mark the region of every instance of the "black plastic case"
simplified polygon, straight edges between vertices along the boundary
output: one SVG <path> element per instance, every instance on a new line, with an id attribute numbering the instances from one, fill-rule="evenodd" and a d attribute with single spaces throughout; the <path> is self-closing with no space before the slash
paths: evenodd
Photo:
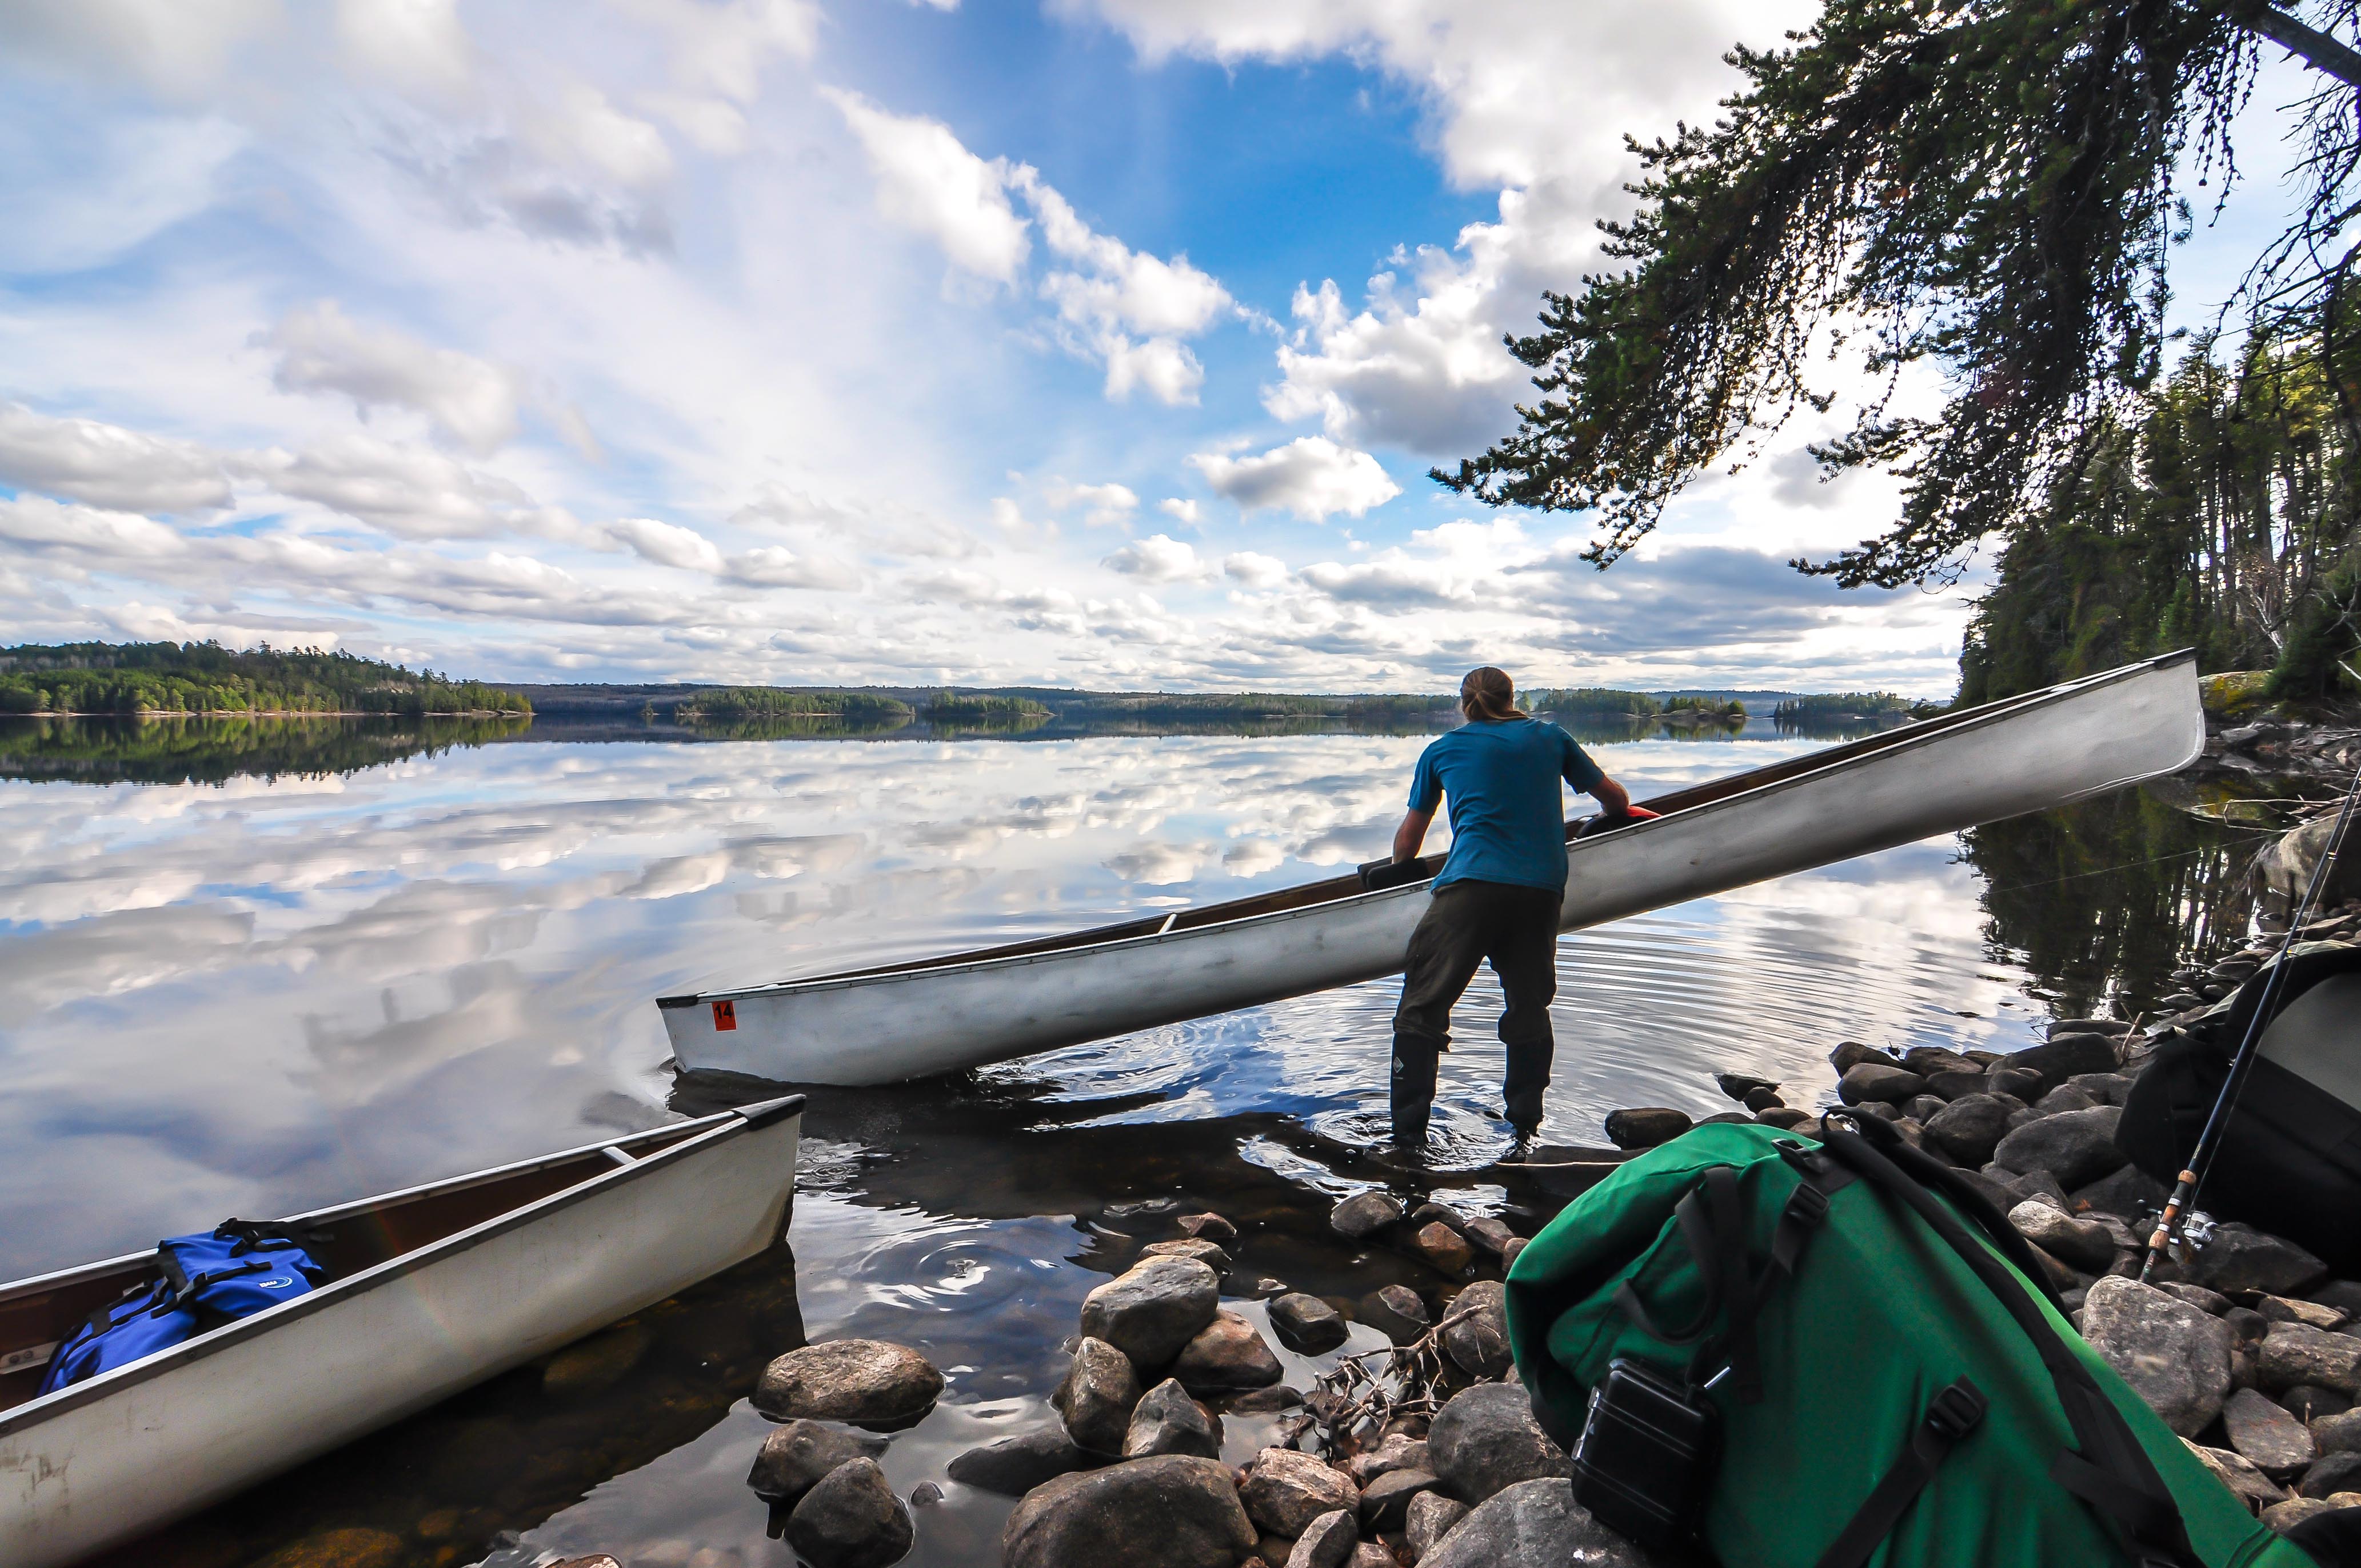
<path id="1" fill-rule="evenodd" d="M 1617 1358 L 1591 1393 L 1586 1422 L 1571 1459 L 1575 1499 L 1605 1525 L 1646 1547 L 1665 1547 L 1693 1540 L 1719 1453 L 1719 1414 L 1705 1391 L 1671 1379 L 1640 1363 Z"/>

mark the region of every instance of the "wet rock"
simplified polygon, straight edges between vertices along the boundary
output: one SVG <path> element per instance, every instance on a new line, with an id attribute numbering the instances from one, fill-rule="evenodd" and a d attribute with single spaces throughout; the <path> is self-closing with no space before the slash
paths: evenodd
<path id="1" fill-rule="evenodd" d="M 2004 1168 L 2022 1172 L 2045 1169 L 2070 1191 L 2121 1168 L 2127 1161 L 2113 1140 L 2121 1112 L 2117 1107 L 2102 1107 L 2040 1117 L 2008 1133 L 1996 1146 L 1992 1157 Z"/>
<path id="2" fill-rule="evenodd" d="M 2033 1109 L 2044 1116 L 2063 1112 L 2092 1109 L 2102 1102 L 2067 1083 L 2049 1091 L 2035 1102 Z"/>
<path id="3" fill-rule="evenodd" d="M 1077 1447 L 1062 1430 L 1047 1429 L 1005 1439 L 964 1452 L 950 1463 L 947 1473 L 953 1481 L 1002 1496 L 1021 1497 L 1049 1479 L 1098 1463 Z"/>
<path id="4" fill-rule="evenodd" d="M 1141 1249 L 1142 1256 L 1175 1256 L 1191 1259 L 1203 1264 L 1218 1276 L 1228 1272 L 1232 1265 L 1231 1255 L 1225 1248 L 1212 1241 L 1192 1238 L 1150 1244 Z"/>
<path id="5" fill-rule="evenodd" d="M 774 1420 L 807 1419 L 846 1421 L 867 1426 L 893 1426 L 913 1421 L 932 1407 L 944 1387 L 943 1376 L 915 1350 L 881 1341 L 846 1339 L 808 1345 L 770 1362 L 751 1400 L 757 1410 Z"/>
<path id="6" fill-rule="evenodd" d="M 1170 1363 L 1213 1319 L 1218 1306 L 1218 1277 L 1209 1266 L 1191 1259 L 1165 1256 L 1146 1258 L 1125 1274 L 1093 1289 L 1085 1298 L 1080 1320 L 1082 1334 L 1104 1341 L 1125 1354 L 1140 1368 L 1159 1368 Z"/>
<path id="7" fill-rule="evenodd" d="M 1521 1386 L 1486 1383 L 1463 1391 L 1446 1402 L 1434 1418 L 1428 1435 L 1430 1463 L 1446 1492 L 1473 1506 L 1520 1482 L 1567 1475 L 1567 1458 L 1534 1420 L 1529 1396 Z"/>
<path id="8" fill-rule="evenodd" d="M 1501 1268 L 1505 1271 L 1512 1266 L 1516 1259 L 1528 1244 L 1528 1238 L 1515 1237 L 1503 1246 L 1500 1256 Z M 1781 1124 L 1791 1126 L 1801 1124 L 1792 1122 Z M 1801 1116 L 1801 1113 L 1789 1113 L 1788 1114 Z M 1781 1113 L 1773 1113 L 1768 1114 L 1776 1115 Z"/>
<path id="9" fill-rule="evenodd" d="M 1210 1459 L 1221 1456 L 1221 1422 L 1189 1394 L 1178 1378 L 1170 1378 L 1147 1392 L 1134 1409 L 1122 1450 L 1124 1459 L 1135 1459 L 1170 1453 L 1192 1454 Z"/>
<path id="10" fill-rule="evenodd" d="M 1751 1095 L 1761 1092 L 1775 1093 L 1782 1086 L 1779 1082 L 1748 1075 L 1728 1072 L 1715 1073 L 1716 1085 L 1728 1098 L 1743 1104 Z"/>
<path id="11" fill-rule="evenodd" d="M 2354 1409 L 2352 1400 L 2345 1395 L 2318 1386 L 2299 1384 L 2278 1394 L 2279 1403 L 2292 1414 L 2309 1424 L 2321 1420 L 2345 1414 Z M 2351 1446 L 2361 1447 L 2360 1435 Z"/>
<path id="12" fill-rule="evenodd" d="M 2107 1227 L 2094 1222 L 2074 1219 L 2048 1203 L 2027 1200 L 2008 1212 L 2009 1223 L 2027 1241 L 2074 1268 L 2089 1273 L 2102 1272 L 2111 1266 L 2117 1247 Z"/>
<path id="13" fill-rule="evenodd" d="M 1993 1159 L 1995 1147 L 2005 1133 L 2008 1107 L 2001 1099 L 1989 1093 L 1971 1092 L 1954 1099 L 1924 1123 L 1924 1142 L 1962 1167 L 1973 1169 Z"/>
<path id="14" fill-rule="evenodd" d="M 912 1508 L 929 1508 L 942 1501 L 945 1495 L 941 1487 L 932 1481 L 922 1481 L 910 1493 L 909 1503 Z"/>
<path id="15" fill-rule="evenodd" d="M 1982 1070 L 1980 1065 L 1956 1050 L 1940 1046 L 1919 1046 L 1907 1048 L 1902 1054 L 1902 1064 L 1907 1069 L 1927 1078 L 1938 1071 Z"/>
<path id="16" fill-rule="evenodd" d="M 1905 1069 L 1865 1061 L 1846 1070 L 1839 1080 L 1837 1095 L 1846 1105 L 1880 1102 L 1898 1105 L 1927 1091 L 1926 1079 Z"/>
<path id="17" fill-rule="evenodd" d="M 1987 1069 L 1987 1091 L 2025 1101 L 2028 1094 L 2037 1095 L 2042 1091 L 2045 1081 L 2041 1073 L 2032 1069 L 2008 1066 L 2004 1063 Z"/>
<path id="18" fill-rule="evenodd" d="M 1317 1355 L 1344 1343 L 1349 1332 L 1343 1317 L 1329 1302 L 1307 1293 L 1294 1292 L 1273 1299 L 1268 1305 L 1269 1320 L 1283 1345 L 1298 1354 Z"/>
<path id="19" fill-rule="evenodd" d="M 1806 1112 L 1799 1110 L 1773 1108 L 1758 1113 L 1756 1119 L 1759 1124 L 1790 1130 L 1807 1125 L 1817 1121 L 1817 1117 Z"/>
<path id="20" fill-rule="evenodd" d="M 1653 1568 L 1660 1560 L 1598 1523 L 1574 1501 L 1571 1482 L 1561 1477 L 1524 1481 L 1506 1488 L 1476 1508 L 1420 1563 L 1420 1568 L 1499 1568 L 1579 1563 L 1584 1568 Z"/>
<path id="21" fill-rule="evenodd" d="M 1350 1560 L 1359 1541 L 1354 1508 L 1339 1508 L 1316 1517 L 1295 1540 L 1295 1543 L 1286 1561 L 1286 1568 L 1341 1568 Z"/>
<path id="22" fill-rule="evenodd" d="M 2047 1043 L 2014 1052 L 2003 1058 L 2002 1068 L 2012 1070 L 2027 1070 L 2039 1073 L 2046 1084 L 2057 1085 L 2078 1074 L 2114 1071 L 2116 1065 L 2113 1037 L 2093 1033 L 2055 1034 Z"/>
<path id="23" fill-rule="evenodd" d="M 1401 1526 L 1412 1497 L 1434 1490 L 1438 1483 L 1433 1473 L 1418 1469 L 1392 1470 L 1376 1478 L 1362 1491 L 1358 1507 L 1361 1525 L 1365 1532 L 1389 1530 Z"/>
<path id="24" fill-rule="evenodd" d="M 855 1458 L 873 1457 L 884 1451 L 885 1442 L 810 1420 L 792 1420 L 768 1433 L 747 1478 L 751 1489 L 767 1500 L 793 1502 L 839 1466 Z"/>
<path id="25" fill-rule="evenodd" d="M 1617 1147 L 1628 1150 L 1641 1150 L 1657 1146 L 1687 1132 L 1694 1123 L 1686 1112 L 1666 1107 L 1642 1107 L 1611 1111 L 1604 1120 L 1605 1134 Z"/>
<path id="26" fill-rule="evenodd" d="M 1460 1227 L 1462 1233 L 1471 1244 L 1483 1252 L 1498 1256 L 1512 1243 L 1520 1239 L 1503 1222 L 1488 1215 L 1466 1219 Z"/>
<path id="27" fill-rule="evenodd" d="M 1239 1233 L 1233 1223 L 1217 1212 L 1206 1212 L 1180 1217 L 1177 1223 L 1179 1228 L 1190 1238 L 1205 1240 L 1227 1247 L 1237 1240 Z"/>
<path id="28" fill-rule="evenodd" d="M 1947 1103 L 1942 1098 L 1931 1093 L 1924 1093 L 1911 1099 L 1902 1106 L 1905 1118 L 1922 1124 L 1946 1109 Z"/>
<path id="29" fill-rule="evenodd" d="M 1226 1468 L 1216 1461 L 1183 1455 L 1164 1455 L 1056 1477 L 1025 1496 L 1009 1517 L 1002 1535 L 1003 1568 L 1067 1568 L 1121 1563 L 1126 1568 L 1229 1568 L 1255 1546 L 1257 1535 Z"/>
<path id="30" fill-rule="evenodd" d="M 2077 1091 L 2089 1098 L 2093 1104 L 2124 1105 L 2134 1080 L 2115 1072 L 2096 1072 L 2075 1075 L 2068 1080 L 2064 1087 Z"/>
<path id="31" fill-rule="evenodd" d="M 1926 1075 L 1928 1092 L 1948 1102 L 1968 1094 L 1989 1091 L 1989 1080 L 1983 1069 L 1971 1066 L 1967 1069 L 1935 1071 Z"/>
<path id="32" fill-rule="evenodd" d="M 1380 1331 L 1395 1344 L 1406 1344 L 1422 1336 L 1432 1325 L 1433 1320 L 1417 1294 L 1401 1285 L 1389 1285 L 1364 1298 L 1357 1303 L 1356 1313 L 1358 1320 Z"/>
<path id="33" fill-rule="evenodd" d="M 1172 1365 L 1172 1376 L 1191 1390 L 1211 1392 L 1266 1387 L 1279 1383 L 1284 1373 L 1279 1361 L 1249 1321 L 1235 1312 L 1219 1309 L 1213 1321 L 1190 1340 Z"/>
<path id="34" fill-rule="evenodd" d="M 2174 1281 L 2162 1283 L 2158 1287 L 2213 1316 L 2222 1316 L 2232 1309 L 2233 1303 L 2224 1296 L 2201 1286 Z"/>
<path id="35" fill-rule="evenodd" d="M 2334 1330 L 2345 1321 L 2347 1314 L 2337 1308 L 2316 1302 L 2265 1294 L 2257 1300 L 2256 1309 L 2266 1321 L 2297 1322 L 2325 1330 Z"/>
<path id="36" fill-rule="evenodd" d="M 885 1568 L 906 1555 L 916 1537 L 910 1517 L 874 1461 L 862 1456 L 840 1464 L 807 1492 L 787 1519 L 785 1532 L 787 1541 L 811 1568 Z"/>
<path id="37" fill-rule="evenodd" d="M 2304 1423 L 2266 1396 L 2254 1388 L 2238 1388 L 2224 1401 L 2221 1415 L 2230 1446 L 2271 1478 L 2282 1481 L 2310 1465 L 2319 1456 L 2315 1442 Z"/>
<path id="38" fill-rule="evenodd" d="M 2169 1195 L 2165 1188 L 2138 1168 L 2126 1164 L 2114 1172 L 2073 1191 L 2070 1197 L 2078 1209 L 2086 1208 L 2112 1214 L 2129 1221 L 2150 1219 L 2163 1208 Z"/>
<path id="39" fill-rule="evenodd" d="M 2184 1437 L 2183 1442 L 2191 1453 L 2253 1510 L 2285 1500 L 2287 1493 L 2240 1455 L 2231 1451 L 2200 1445 Z"/>
<path id="40" fill-rule="evenodd" d="M 1346 1471 L 1356 1486 L 1365 1487 L 1380 1476 L 1400 1470 L 1430 1470 L 1426 1440 L 1398 1434 L 1385 1438 L 1377 1449 L 1356 1455 L 1346 1463 Z"/>
<path id="41" fill-rule="evenodd" d="M 1238 1493 L 1249 1517 L 1263 1530 L 1298 1537 L 1321 1515 L 1335 1510 L 1357 1510 L 1358 1495 L 1349 1477 L 1312 1456 L 1291 1449 L 1273 1447 L 1261 1450 Z"/>
<path id="42" fill-rule="evenodd" d="M 1459 1277 L 1474 1261 L 1474 1250 L 1457 1231 L 1439 1222 L 1431 1222 L 1415 1232 L 1409 1244 L 1411 1250 L 1431 1266 L 1449 1277 Z"/>
<path id="43" fill-rule="evenodd" d="M 2263 1387 L 2275 1392 L 2301 1385 L 2323 1387 L 2351 1396 L 2361 1393 L 2361 1338 L 2291 1323 L 2272 1323 L 2257 1354 L 2257 1378 Z"/>
<path id="44" fill-rule="evenodd" d="M 1477 1379 L 1496 1379 L 1503 1376 L 1514 1363 L 1505 1334 L 1488 1321 L 1478 1316 L 1455 1323 L 1443 1332 L 1442 1344 L 1450 1360 L 1470 1377 Z"/>
<path id="45" fill-rule="evenodd" d="M 1229 1412 L 1238 1414 L 1265 1414 L 1301 1407 L 1304 1402 L 1304 1396 L 1294 1387 L 1281 1384 L 1265 1387 L 1246 1390 L 1228 1396 L 1223 1402 L 1223 1408 Z"/>
<path id="46" fill-rule="evenodd" d="M 2189 1438 L 2205 1428 L 2220 1410 L 2231 1386 L 2231 1332 L 2224 1322 L 2158 1288 L 2111 1276 L 2092 1284 L 2081 1310 L 2081 1331 L 2086 1340 L 2177 1433 Z"/>
<path id="47" fill-rule="evenodd" d="M 1872 1115 L 1883 1120 L 1898 1123 L 1902 1118 L 1899 1107 L 1881 1102 L 1863 1102 L 1849 1108 L 1856 1115 Z"/>
<path id="48" fill-rule="evenodd" d="M 2296 1488 L 2300 1495 L 2313 1497 L 2328 1497 L 2339 1492 L 2361 1488 L 2361 1453 L 2338 1452 L 2324 1455 L 2307 1469 Z"/>
<path id="49" fill-rule="evenodd" d="M 1464 1237 L 1466 1219 L 1456 1211 L 1443 1203 L 1430 1201 L 1419 1203 L 1408 1215 L 1409 1227 L 1415 1232 L 1432 1223 L 1440 1223 Z"/>
<path id="50" fill-rule="evenodd" d="M 2210 1240 L 2182 1269 L 2184 1277 L 2233 1298 L 2251 1291 L 2299 1297 L 2327 1276 L 2323 1261 L 2292 1243 L 2235 1221 L 2216 1224 Z"/>
<path id="51" fill-rule="evenodd" d="M 1505 1283 L 1495 1280 L 1479 1280 L 1466 1286 L 1448 1303 L 1446 1317 L 1466 1313 L 1477 1314 L 1505 1337 L 1507 1330 Z"/>
<path id="52" fill-rule="evenodd" d="M 1117 1348 L 1103 1340 L 1086 1335 L 1079 1343 L 1067 1376 L 1051 1399 L 1063 1420 L 1068 1435 L 1079 1448 L 1104 1454 L 1118 1454 L 1127 1435 L 1131 1415 L 1142 1394 L 1135 1364 Z"/>
<path id="53" fill-rule="evenodd" d="M 1404 1213 L 1400 1204 L 1383 1193 L 1372 1190 L 1356 1194 L 1340 1203 L 1332 1211 L 1329 1222 L 1333 1230 L 1351 1240 L 1364 1240 L 1402 1219 Z"/>
<path id="54" fill-rule="evenodd" d="M 1468 1506 L 1435 1491 L 1425 1491 L 1411 1498 L 1405 1514 L 1405 1534 L 1413 1558 L 1422 1562 L 1470 1511 Z"/>
<path id="55" fill-rule="evenodd" d="M 1741 1101 L 1746 1110 L 1758 1114 L 1763 1111 L 1785 1107 L 1785 1102 L 1773 1088 L 1759 1087 L 1747 1092 Z"/>
<path id="56" fill-rule="evenodd" d="M 1865 1063 L 1899 1068 L 1901 1064 L 1900 1058 L 1885 1051 L 1857 1042 L 1846 1041 L 1830 1050 L 1828 1060 L 1840 1077 L 1856 1066 Z"/>
<path id="57" fill-rule="evenodd" d="M 363 1528 L 344 1528 L 306 1536 L 269 1554 L 261 1568 L 391 1568 L 403 1560 L 408 1552 L 401 1537 L 384 1530 Z"/>
<path id="58" fill-rule="evenodd" d="M 543 1368 L 542 1387 L 544 1394 L 555 1398 L 576 1397 L 609 1388 L 620 1381 L 642 1360 L 653 1340 L 644 1326 L 631 1324 L 620 1326 L 579 1342 L 555 1354 Z"/>

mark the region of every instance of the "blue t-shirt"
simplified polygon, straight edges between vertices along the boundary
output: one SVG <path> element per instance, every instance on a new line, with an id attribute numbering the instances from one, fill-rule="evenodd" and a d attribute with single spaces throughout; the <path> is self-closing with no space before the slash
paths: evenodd
<path id="1" fill-rule="evenodd" d="M 1434 740 L 1420 756 L 1408 801 L 1411 811 L 1432 813 L 1446 795 L 1454 840 L 1435 889 L 1463 879 L 1559 890 L 1567 877 L 1562 780 L 1578 791 L 1590 792 L 1606 775 L 1565 729 L 1553 723 L 1527 718 L 1500 721 L 1471 721 Z"/>

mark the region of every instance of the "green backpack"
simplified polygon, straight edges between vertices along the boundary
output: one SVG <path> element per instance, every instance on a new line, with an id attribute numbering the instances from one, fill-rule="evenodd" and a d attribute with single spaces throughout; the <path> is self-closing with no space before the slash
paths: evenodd
<path id="1" fill-rule="evenodd" d="M 1615 1436 L 1597 1436 L 1585 1454 L 1580 1438 L 1599 1385 L 1682 1393 L 1718 1432 L 1719 1458 L 1685 1529 L 1728 1568 L 2031 1568 L 2037 1564 L 2132 1564 L 2157 1568 L 2312 1568 L 2313 1558 L 2260 1524 L 2070 1326 L 2021 1238 L 1965 1181 L 1874 1120 L 1862 1119 L 1866 1135 L 1825 1123 L 1818 1137 L 1749 1124 L 1708 1124 L 1631 1160 L 1568 1206 L 1516 1259 L 1507 1280 L 1507 1318 L 1515 1361 L 1542 1423 L 1576 1458 L 1577 1493 L 1612 1501 Z M 1599 1434 L 1629 1433 L 1604 1394 Z"/>

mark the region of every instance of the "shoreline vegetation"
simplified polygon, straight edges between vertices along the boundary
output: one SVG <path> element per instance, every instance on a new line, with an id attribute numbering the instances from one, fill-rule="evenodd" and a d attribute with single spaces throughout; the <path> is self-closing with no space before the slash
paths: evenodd
<path id="1" fill-rule="evenodd" d="M 212 641 L 191 643 L 20 645 L 0 651 L 0 715 L 28 717 L 346 717 L 446 715 L 454 717 L 530 716 L 530 699 L 512 690 L 317 648 L 230 650 Z"/>

